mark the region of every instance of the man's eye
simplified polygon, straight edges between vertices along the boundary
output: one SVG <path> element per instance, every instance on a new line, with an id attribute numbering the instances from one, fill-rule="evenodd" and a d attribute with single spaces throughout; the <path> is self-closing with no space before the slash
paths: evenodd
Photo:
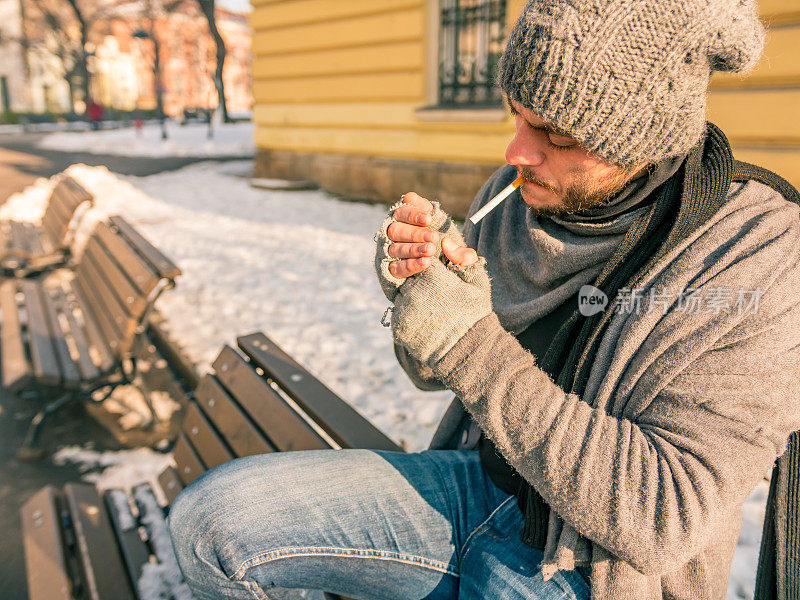
<path id="1" fill-rule="evenodd" d="M 574 138 L 568 135 L 565 135 L 552 132 L 548 132 L 548 137 L 551 143 L 556 146 L 563 147 L 569 147 L 577 145 L 578 141 Z"/>

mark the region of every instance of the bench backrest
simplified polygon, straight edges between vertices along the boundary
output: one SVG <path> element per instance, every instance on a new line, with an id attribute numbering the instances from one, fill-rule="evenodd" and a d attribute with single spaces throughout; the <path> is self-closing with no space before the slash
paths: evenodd
<path id="1" fill-rule="evenodd" d="M 188 408 L 181 433 L 173 451 L 180 485 L 166 476 L 161 482 L 168 496 L 175 496 L 182 485 L 187 485 L 208 469 L 238 457 L 277 451 L 318 449 L 362 448 L 402 451 L 402 449 L 288 355 L 262 332 L 238 337 L 238 351 L 225 345 L 212 365 L 214 372 L 203 377 Z"/>
<path id="2" fill-rule="evenodd" d="M 146 310 L 150 307 L 160 289 L 171 285 L 180 272 L 176 265 L 134 230 L 122 217 L 114 216 L 107 222 L 98 223 L 86 244 L 83 254 L 75 269 L 75 279 L 73 283 L 86 303 L 81 309 L 90 312 L 96 319 L 100 331 L 88 333 L 100 347 L 103 339 L 115 359 L 130 350 L 134 337 Z"/>
<path id="3" fill-rule="evenodd" d="M 92 195 L 72 178 L 64 175 L 56 184 L 51 194 L 48 205 L 42 219 L 42 229 L 51 246 L 51 251 L 70 246 L 72 230 L 69 226 L 74 216 L 85 202 L 88 207 L 93 201 Z"/>

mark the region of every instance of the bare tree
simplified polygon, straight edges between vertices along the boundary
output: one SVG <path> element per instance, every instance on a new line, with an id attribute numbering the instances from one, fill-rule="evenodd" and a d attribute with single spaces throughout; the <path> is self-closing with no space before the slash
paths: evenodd
<path id="1" fill-rule="evenodd" d="M 89 26 L 81 8 L 76 0 L 66 0 L 71 8 L 78 23 L 78 27 L 80 36 L 80 47 L 82 51 L 76 55 L 75 70 L 80 79 L 84 103 L 88 103 L 90 96 L 90 88 L 89 73 L 87 61 L 87 54 L 86 50 L 88 41 L 88 30 Z"/>
<path id="2" fill-rule="evenodd" d="M 84 50 L 79 40 L 76 39 L 72 17 L 63 7 L 60 3 L 49 0 L 32 0 L 32 10 L 28 11 L 25 24 L 26 28 L 25 38 L 29 48 L 41 54 L 48 54 L 57 58 L 61 66 L 63 77 L 67 84 L 69 91 L 70 110 L 75 113 L 76 77 L 80 70 L 79 64 L 81 60 L 85 60 Z"/>
<path id="3" fill-rule="evenodd" d="M 180 6 L 184 0 L 145 0 L 142 5 L 144 12 L 144 17 L 148 24 L 146 31 L 137 32 L 139 37 L 152 40 L 154 54 L 152 68 L 153 72 L 156 102 L 156 108 L 160 122 L 162 139 L 168 138 L 165 122 L 164 101 L 163 94 L 164 88 L 162 80 L 161 55 L 161 43 L 155 23 L 158 18 L 164 18 L 167 14 Z"/>
<path id="4" fill-rule="evenodd" d="M 224 41 L 218 30 L 216 23 L 215 6 L 215 0 L 197 0 L 199 7 L 207 19 L 209 30 L 216 44 L 216 64 L 214 76 L 214 83 L 218 97 L 218 104 L 223 122 L 230 122 L 225 95 L 223 75 L 224 64 L 227 52 Z"/>

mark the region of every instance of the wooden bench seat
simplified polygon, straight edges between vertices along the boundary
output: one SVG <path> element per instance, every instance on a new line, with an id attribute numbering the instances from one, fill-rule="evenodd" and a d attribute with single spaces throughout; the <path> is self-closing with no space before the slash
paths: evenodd
<path id="1" fill-rule="evenodd" d="M 167 469 L 158 476 L 159 494 L 163 495 L 166 506 L 156 508 L 156 489 L 136 488 L 131 496 L 119 489 L 105 492 L 107 517 L 117 541 L 117 554 L 110 553 L 122 566 L 126 574 L 119 581 L 129 582 L 135 598 L 140 598 L 138 590 L 150 580 L 147 568 L 175 573 L 175 559 L 171 549 L 156 541 L 165 537 L 148 524 L 151 515 L 160 529 L 163 515 L 182 489 L 207 470 L 237 457 L 278 451 L 316 449 L 365 448 L 402 451 L 398 446 L 287 354 L 262 332 L 238 337 L 236 349 L 225 345 L 212 365 L 214 371 L 202 377 L 191 402 L 173 451 L 175 466 Z M 55 490 L 45 488 L 30 500 L 23 510 L 23 522 L 43 501 L 41 496 L 55 495 Z M 67 553 L 51 561 L 56 569 L 65 569 L 75 551 L 67 547 Z M 30 552 L 35 552 L 35 544 L 26 540 L 26 562 Z M 183 583 L 175 577 L 171 584 L 184 593 Z M 28 578 L 37 577 L 35 569 L 28 567 Z M 332 594 L 325 594 L 332 600 L 348 600 Z M 53 525 L 44 530 L 53 538 Z M 143 537 L 135 535 L 144 528 L 148 531 Z M 25 535 L 33 535 L 26 524 Z M 48 597 L 31 595 L 31 600 Z M 110 595 L 99 598 L 108 599 L 119 597 Z"/>
<path id="2" fill-rule="evenodd" d="M 88 398 L 94 392 L 104 387 L 107 396 L 116 386 L 128 383 L 138 384 L 136 343 L 141 337 L 143 326 L 160 294 L 173 286 L 180 271 L 172 262 L 134 230 L 122 217 L 114 216 L 107 222 L 98 223 L 86 244 L 83 254 L 73 269 L 61 269 L 35 279 L 8 279 L 0 285 L 0 308 L 2 315 L 0 326 L 0 359 L 3 386 L 15 391 L 31 388 L 50 394 L 58 392 L 62 396 L 44 410 L 32 431 L 34 439 L 42 418 L 65 403 L 81 397 Z M 31 448 L 36 440 L 26 440 L 25 447 Z"/>
<path id="3" fill-rule="evenodd" d="M 6 274 L 21 277 L 27 277 L 65 264 L 70 256 L 70 247 L 73 240 L 77 222 L 93 202 L 92 196 L 82 186 L 69 176 L 62 176 L 57 182 L 51 194 L 40 225 L 25 222 L 9 221 L 0 223 L 0 266 Z"/>
<path id="4" fill-rule="evenodd" d="M 130 600 L 160 598 L 191 598 L 186 585 L 181 579 L 170 543 L 163 509 L 149 485 L 137 486 L 131 495 L 122 490 L 110 490 L 100 494 L 91 484 L 73 483 L 64 486 L 63 492 L 48 485 L 30 498 L 21 509 L 21 519 L 30 600 Z"/>
<path id="5" fill-rule="evenodd" d="M 174 453 L 178 474 L 183 485 L 187 485 L 206 470 L 237 457 L 277 451 L 321 449 L 362 448 L 401 451 L 403 450 L 293 359 L 263 333 L 255 333 L 237 338 L 238 351 L 226 345 L 212 364 L 213 371 L 202 378 L 187 411 L 181 434 L 175 446 Z"/>

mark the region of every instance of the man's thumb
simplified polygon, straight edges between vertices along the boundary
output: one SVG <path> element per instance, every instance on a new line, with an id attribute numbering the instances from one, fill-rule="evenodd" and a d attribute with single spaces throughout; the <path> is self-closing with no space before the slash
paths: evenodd
<path id="1" fill-rule="evenodd" d="M 443 252 L 448 259 L 455 264 L 464 267 L 468 266 L 478 261 L 478 256 L 476 251 L 469 247 L 460 245 L 448 238 L 444 238 L 441 243 Z"/>

